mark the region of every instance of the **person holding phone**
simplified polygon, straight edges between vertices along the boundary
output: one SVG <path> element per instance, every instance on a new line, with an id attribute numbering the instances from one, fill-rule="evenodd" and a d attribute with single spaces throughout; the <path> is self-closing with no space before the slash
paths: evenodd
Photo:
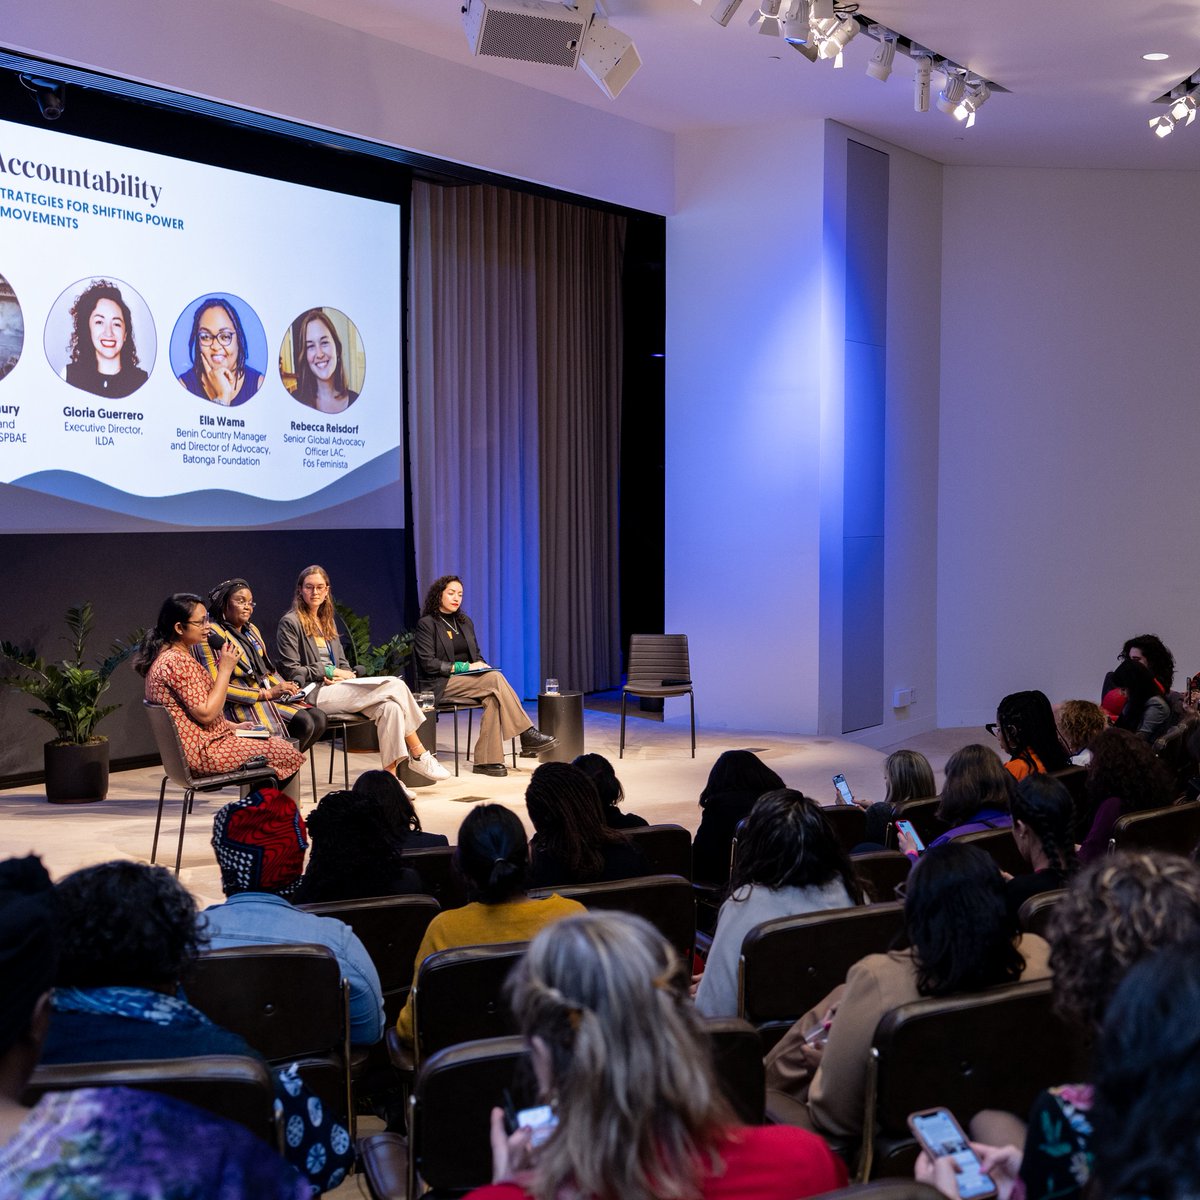
<path id="1" fill-rule="evenodd" d="M 329 717 L 362 713 L 375 722 L 382 768 L 394 774 L 401 759 L 408 758 L 410 769 L 434 782 L 447 778 L 450 774 L 422 744 L 418 732 L 425 718 L 406 683 L 395 677 L 361 677 L 348 664 L 335 623 L 335 610 L 328 573 L 317 564 L 302 569 L 297 579 L 292 608 L 281 618 L 277 630 L 277 645 L 282 674 L 299 688 L 311 683 L 321 683 L 320 702 Z"/>
<path id="2" fill-rule="evenodd" d="M 462 610 L 464 590 L 461 578 L 450 573 L 436 578 L 428 590 L 415 633 L 415 649 L 421 686 L 431 688 L 437 701 L 474 701 L 484 705 L 475 752 L 474 773 L 502 777 L 508 773 L 503 761 L 503 742 L 520 735 L 523 756 L 534 757 L 551 749 L 558 740 L 534 728 L 517 695 L 502 673 L 484 661 L 471 619 Z"/>
<path id="3" fill-rule="evenodd" d="M 225 715 L 235 723 L 246 722 L 264 726 L 281 736 L 295 738 L 302 753 L 323 736 L 327 726 L 326 714 L 319 708 L 288 700 L 298 693 L 296 685 L 284 679 L 267 651 L 265 640 L 251 619 L 256 606 L 247 580 L 238 577 L 221 582 L 208 593 L 207 601 L 212 630 L 207 638 L 193 646 L 192 653 L 215 681 L 219 670 L 219 657 L 227 644 L 236 648 L 238 659 L 226 693 Z"/>
<path id="4" fill-rule="evenodd" d="M 994 861 L 983 850 L 954 841 L 932 848 L 914 865 L 907 882 L 903 919 L 909 948 L 867 956 L 848 971 L 847 981 L 797 1021 L 765 1059 L 767 1086 L 806 1102 L 810 1126 L 829 1137 L 852 1138 L 862 1133 L 866 1063 L 877 1024 L 887 1012 L 925 996 L 950 996 L 1016 981 L 1044 978 L 1049 975 L 1049 947 L 1039 936 L 1027 934 L 1014 939 L 1005 904 L 1002 877 Z M 828 1039 L 822 1050 L 810 1044 L 811 1033 L 828 1022 Z"/>
<path id="5" fill-rule="evenodd" d="M 535 1197 L 619 1197 L 623 1200 L 659 1200 L 663 1197 L 692 1197 L 696 1200 L 797 1200 L 845 1186 L 846 1166 L 818 1136 L 789 1126 L 747 1126 L 739 1124 L 717 1078 L 710 1042 L 688 995 L 688 970 L 675 951 L 645 919 L 622 912 L 595 912 L 566 918 L 539 932 L 512 973 L 507 988 L 510 1005 L 528 1046 L 541 1100 L 552 1107 L 558 1124 L 536 1148 L 531 1127 L 507 1133 L 503 1108 L 492 1110 L 493 1183 L 470 1193 L 467 1200 L 531 1200 Z"/>
<path id="6" fill-rule="evenodd" d="M 1006 771 L 997 754 L 987 746 L 971 744 L 955 752 L 947 761 L 941 799 L 935 814 L 938 820 L 951 827 L 931 842 L 930 847 L 941 845 L 967 833 L 1011 827 L 1010 805 L 1014 782 L 1012 774 Z M 921 851 L 911 834 L 897 827 L 897 838 L 900 850 L 913 858 Z"/>

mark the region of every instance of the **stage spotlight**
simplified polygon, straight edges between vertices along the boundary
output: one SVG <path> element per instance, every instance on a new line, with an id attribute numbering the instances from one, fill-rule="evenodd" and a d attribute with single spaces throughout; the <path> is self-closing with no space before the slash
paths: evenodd
<path id="1" fill-rule="evenodd" d="M 1167 111 L 1177 124 L 1181 122 L 1186 126 L 1190 126 L 1196 118 L 1197 102 L 1194 96 L 1189 94 L 1173 102 Z"/>
<path id="2" fill-rule="evenodd" d="M 1176 122 L 1169 114 L 1165 114 L 1159 117 L 1150 119 L 1148 123 L 1158 138 L 1164 138 L 1174 130 Z"/>
<path id="3" fill-rule="evenodd" d="M 781 6 L 779 19 L 782 36 L 791 43 L 799 42 L 803 43 L 809 41 L 809 22 L 810 0 L 789 0 Z"/>
<path id="4" fill-rule="evenodd" d="M 23 74 L 19 76 L 21 84 L 33 93 L 40 113 L 46 121 L 55 121 L 61 117 L 65 109 L 65 86 L 62 82 Z"/>
<path id="5" fill-rule="evenodd" d="M 886 32 L 880 39 L 867 65 L 867 75 L 880 81 L 885 81 L 890 77 L 896 48 L 896 42 L 894 36 Z"/>
<path id="6" fill-rule="evenodd" d="M 946 71 L 945 76 L 945 85 L 939 92 L 936 103 L 938 109 L 946 114 L 957 116 L 957 110 L 965 92 L 965 81 L 963 75 L 954 71 Z M 963 119 L 968 114 L 964 110 Z"/>
<path id="7" fill-rule="evenodd" d="M 614 27 L 603 17 L 594 15 L 586 33 L 580 57 L 580 64 L 586 72 L 611 99 L 615 99 L 642 65 L 640 58 L 631 38 Z"/>
<path id="8" fill-rule="evenodd" d="M 932 67 L 932 60 L 925 56 L 919 56 L 914 61 L 914 108 L 916 112 L 927 112 L 929 108 L 930 88 L 930 82 Z"/>
<path id="9" fill-rule="evenodd" d="M 979 82 L 968 87 L 966 94 L 954 114 L 957 119 L 966 118 L 966 128 L 971 128 L 975 125 L 977 111 L 987 100 L 991 94 L 991 90 L 986 84 Z M 961 109 L 962 117 L 958 116 Z"/>
<path id="10" fill-rule="evenodd" d="M 713 19 L 723 27 L 727 27 L 730 21 L 740 7 L 742 0 L 718 0 L 717 4 L 710 14 Z"/>
<path id="11" fill-rule="evenodd" d="M 819 50 L 815 40 L 810 40 L 805 43 L 789 40 L 789 44 L 798 52 L 802 54 L 809 62 L 815 63 L 819 56 Z"/>
<path id="12" fill-rule="evenodd" d="M 834 27 L 821 42 L 820 54 L 823 59 L 833 58 L 841 54 L 848 43 L 857 35 L 861 28 L 854 16 L 837 20 Z"/>

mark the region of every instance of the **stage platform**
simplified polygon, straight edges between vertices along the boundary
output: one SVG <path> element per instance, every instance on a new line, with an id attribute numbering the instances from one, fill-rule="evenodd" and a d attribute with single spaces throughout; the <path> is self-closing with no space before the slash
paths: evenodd
<path id="1" fill-rule="evenodd" d="M 882 765 L 887 752 L 902 744 L 925 752 L 939 778 L 948 753 L 972 741 L 990 742 L 983 729 L 938 730 L 878 751 L 843 738 L 710 730 L 698 725 L 696 758 L 691 759 L 685 702 L 669 702 L 668 719 L 632 711 L 628 717 L 625 758 L 618 761 L 619 717 L 610 697 L 589 697 L 585 707 L 585 749 L 611 759 L 627 794 L 623 807 L 654 823 L 675 822 L 694 832 L 701 816 L 697 801 L 713 762 L 724 749 L 750 749 L 791 785 L 824 803 L 833 803 L 832 774 L 844 772 L 856 795 L 878 800 L 883 794 Z M 49 805 L 40 789 L 27 787 L 0 791 L 0 857 L 37 852 L 55 879 L 84 865 L 116 858 L 149 859 L 161 772 L 157 767 L 112 774 L 107 801 L 79 806 Z M 417 807 L 424 829 L 449 835 L 452 844 L 468 805 L 487 801 L 504 804 L 517 812 L 530 830 L 523 793 L 537 760 L 518 758 L 518 768 L 502 779 L 473 774 L 464 760 L 461 776 L 419 789 Z M 202 906 L 221 900 L 219 876 L 209 843 L 213 814 L 237 792 L 231 791 L 197 796 L 184 840 L 181 877 Z M 181 792 L 169 784 L 157 861 L 173 866 L 178 834 Z M 318 794 L 343 786 L 340 749 L 335 759 L 333 785 L 328 785 L 329 747 L 317 747 Z M 350 781 L 378 764 L 377 754 L 349 754 Z M 449 720 L 444 718 L 439 733 L 439 759 L 453 769 Z M 306 768 L 301 809 L 306 813 L 314 803 Z"/>

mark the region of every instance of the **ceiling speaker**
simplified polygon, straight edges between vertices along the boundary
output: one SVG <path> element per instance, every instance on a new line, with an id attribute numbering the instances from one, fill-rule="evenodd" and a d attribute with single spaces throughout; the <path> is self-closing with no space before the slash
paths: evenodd
<path id="1" fill-rule="evenodd" d="M 588 18 L 575 10 L 553 0 L 471 0 L 462 15 L 472 53 L 477 55 L 576 69 Z"/>

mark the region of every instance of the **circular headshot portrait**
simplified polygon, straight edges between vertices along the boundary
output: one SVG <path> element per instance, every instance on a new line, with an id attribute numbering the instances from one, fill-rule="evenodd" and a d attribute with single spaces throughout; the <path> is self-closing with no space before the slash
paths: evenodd
<path id="1" fill-rule="evenodd" d="M 194 396 L 224 406 L 238 406 L 251 399 L 262 386 L 267 359 L 267 343 L 265 331 L 255 311 L 241 298 L 231 294 L 216 292 L 201 296 L 187 306 L 176 321 L 170 338 L 169 355 L 172 369 L 182 386 Z"/>
<path id="2" fill-rule="evenodd" d="M 141 296 L 128 284 L 117 279 L 93 278 L 78 281 L 62 292 L 51 308 L 45 328 L 44 345 L 49 366 L 70 385 L 97 396 L 119 398 L 131 395 L 144 384 L 153 368 L 157 350 L 156 332 L 150 310 Z"/>
<path id="3" fill-rule="evenodd" d="M 284 385 L 297 401 L 322 413 L 333 414 L 344 412 L 360 396 L 365 379 L 365 352 L 357 326 L 343 313 L 335 308 L 322 307 L 308 309 L 292 322 L 284 337 L 280 352 L 280 374 Z"/>
<path id="4" fill-rule="evenodd" d="M 15 292 L 5 277 L 0 274 L 0 380 L 4 379 L 18 363 L 23 348 L 24 336 L 23 314 Z"/>

